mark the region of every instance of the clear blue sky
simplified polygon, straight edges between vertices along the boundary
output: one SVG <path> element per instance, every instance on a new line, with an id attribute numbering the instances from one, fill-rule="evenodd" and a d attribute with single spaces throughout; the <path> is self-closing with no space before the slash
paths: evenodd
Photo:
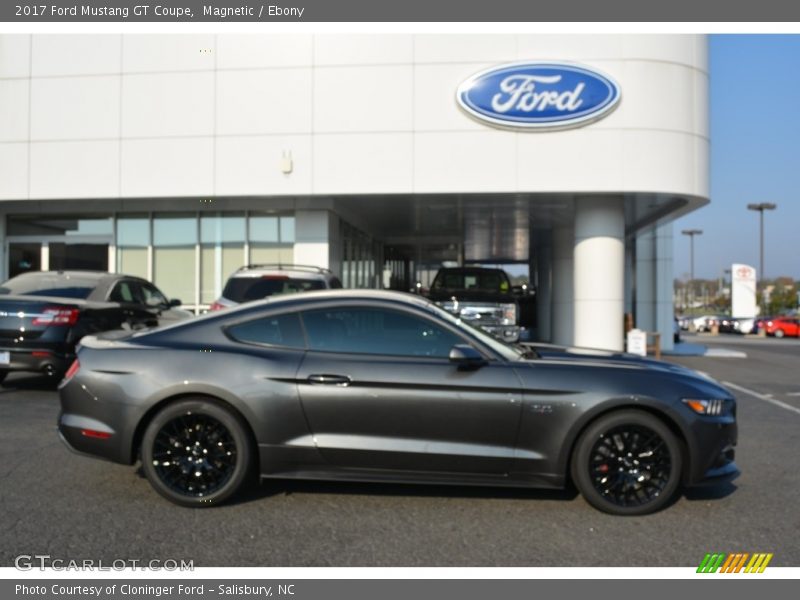
<path id="1" fill-rule="evenodd" d="M 778 204 L 777 210 L 765 212 L 765 269 L 767 278 L 784 275 L 800 279 L 800 35 L 714 35 L 709 38 L 710 64 L 711 174 L 711 204 L 674 222 L 674 273 L 677 278 L 689 273 L 689 240 L 679 232 L 688 228 L 701 228 L 705 233 L 695 238 L 695 277 L 708 279 L 717 278 L 733 262 L 741 262 L 759 267 L 758 213 L 746 209 L 747 203 L 772 202 Z"/>

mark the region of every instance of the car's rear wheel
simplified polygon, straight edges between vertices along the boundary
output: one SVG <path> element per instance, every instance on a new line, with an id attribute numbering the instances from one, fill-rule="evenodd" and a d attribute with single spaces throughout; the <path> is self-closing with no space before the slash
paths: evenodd
<path id="1" fill-rule="evenodd" d="M 590 504 L 602 511 L 618 515 L 644 515 L 660 510 L 672 500 L 680 486 L 682 463 L 681 445 L 675 434 L 659 419 L 650 413 L 636 410 L 625 410 L 604 415 L 588 426 L 577 442 L 572 461 L 572 478 L 579 491 Z"/>
<path id="2" fill-rule="evenodd" d="M 781 329 L 776 329 L 775 333 L 774 334 L 776 338 L 783 338 L 785 334 L 785 332 Z"/>
<path id="3" fill-rule="evenodd" d="M 245 425 L 237 415 L 220 404 L 206 398 L 198 398 L 172 403 L 158 413 L 148 425 L 143 435 L 141 453 L 143 470 L 154 489 L 167 499 L 177 504 L 193 507 L 210 506 L 222 503 L 240 490 L 249 479 L 254 453 Z"/>

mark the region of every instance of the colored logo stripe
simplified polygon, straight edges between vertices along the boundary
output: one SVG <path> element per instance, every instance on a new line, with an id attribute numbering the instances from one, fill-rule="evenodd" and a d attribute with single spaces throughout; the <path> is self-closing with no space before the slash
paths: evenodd
<path id="1" fill-rule="evenodd" d="M 697 569 L 696 573 L 715 573 L 718 571 L 721 573 L 740 573 L 744 567 L 744 573 L 763 573 L 773 556 L 773 553 L 757 553 L 753 554 L 745 553 L 735 553 L 731 554 L 719 553 L 707 553 L 704 557 Z M 747 567 L 744 566 L 747 561 Z"/>

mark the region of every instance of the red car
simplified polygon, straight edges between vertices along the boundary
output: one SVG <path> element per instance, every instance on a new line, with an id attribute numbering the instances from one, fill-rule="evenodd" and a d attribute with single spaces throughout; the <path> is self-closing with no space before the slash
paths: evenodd
<path id="1" fill-rule="evenodd" d="M 800 336 L 800 319 L 793 317 L 776 317 L 765 322 L 766 330 L 767 335 L 772 335 L 778 338 L 781 338 L 785 336 Z"/>

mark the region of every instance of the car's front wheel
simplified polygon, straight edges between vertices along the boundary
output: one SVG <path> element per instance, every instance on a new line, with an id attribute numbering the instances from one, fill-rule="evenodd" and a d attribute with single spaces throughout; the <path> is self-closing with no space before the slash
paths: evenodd
<path id="1" fill-rule="evenodd" d="M 776 329 L 774 336 L 777 338 L 783 338 L 785 334 L 785 332 L 781 329 Z"/>
<path id="2" fill-rule="evenodd" d="M 660 419 L 649 413 L 637 410 L 623 410 L 604 415 L 589 425 L 577 442 L 572 461 L 572 478 L 579 491 L 590 504 L 602 511 L 618 515 L 644 515 L 660 510 L 670 502 L 679 490 L 683 463 L 680 443 L 676 436 Z"/>
<path id="3" fill-rule="evenodd" d="M 157 414 L 148 425 L 142 438 L 141 455 L 143 470 L 155 491 L 174 503 L 191 507 L 211 506 L 222 503 L 240 490 L 249 479 L 254 453 L 246 428 L 240 417 L 219 403 L 203 398 L 182 400 L 168 405 Z"/>

